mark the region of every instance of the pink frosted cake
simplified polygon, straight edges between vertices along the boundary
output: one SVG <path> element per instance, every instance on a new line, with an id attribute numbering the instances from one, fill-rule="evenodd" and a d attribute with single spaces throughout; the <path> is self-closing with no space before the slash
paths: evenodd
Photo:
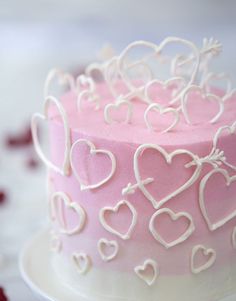
<path id="1" fill-rule="evenodd" d="M 209 72 L 209 64 L 222 49 L 218 41 L 205 39 L 202 47 L 197 48 L 192 42 L 176 38 L 168 38 L 158 45 L 142 41 L 132 43 L 120 54 L 102 63 L 89 65 L 85 74 L 75 79 L 69 74 L 54 70 L 48 76 L 45 88 L 44 114 L 35 114 L 32 119 L 32 132 L 37 152 L 48 168 L 49 207 L 51 222 L 51 263 L 60 280 L 60 284 L 77 293 L 83 300 L 96 301 L 158 301 L 214 301 L 236 292 L 236 98 L 228 75 Z M 50 148 L 50 155 L 46 155 L 38 140 L 38 125 L 40 121 L 48 121 Z M 51 88 L 57 79 L 70 89 L 56 98 Z M 92 78 L 95 73 L 102 77 L 99 81 Z"/>

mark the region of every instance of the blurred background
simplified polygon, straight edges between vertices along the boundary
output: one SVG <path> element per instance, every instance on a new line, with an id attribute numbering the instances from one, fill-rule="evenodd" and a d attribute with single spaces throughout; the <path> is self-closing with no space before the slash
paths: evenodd
<path id="1" fill-rule="evenodd" d="M 0 287 L 4 289 L 10 301 L 30 301 L 36 299 L 24 284 L 19 275 L 17 264 L 19 252 L 26 240 L 45 224 L 46 206 L 46 200 L 45 171 L 38 161 L 34 153 L 28 126 L 31 114 L 42 109 L 43 91 L 43 86 L 48 70 L 55 67 L 78 74 L 88 62 L 95 61 L 100 50 L 106 43 L 110 43 L 118 52 L 129 42 L 139 39 L 146 39 L 157 43 L 168 35 L 191 39 L 200 46 L 203 38 L 212 36 L 221 41 L 224 47 L 223 53 L 217 63 L 217 68 L 231 74 L 235 83 L 236 73 L 236 0 L 199 0 L 195 1 L 161 0 L 98 0 L 38 0 L 34 1 L 6 0 L 0 0 L 0 154 Z M 1 298 L 2 291 L 0 289 L 0 300 L 6 300 Z"/>

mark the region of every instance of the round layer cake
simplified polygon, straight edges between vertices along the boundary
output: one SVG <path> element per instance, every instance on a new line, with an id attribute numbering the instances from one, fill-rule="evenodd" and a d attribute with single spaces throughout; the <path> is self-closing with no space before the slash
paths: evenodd
<path id="1" fill-rule="evenodd" d="M 44 114 L 34 114 L 32 121 L 32 131 L 37 152 L 49 169 L 48 177 L 50 218 L 52 222 L 51 241 L 51 262 L 64 287 L 76 291 L 83 299 L 93 301 L 117 300 L 138 301 L 155 300 L 176 301 L 201 301 L 217 300 L 236 291 L 236 151 L 236 98 L 232 89 L 223 90 L 209 87 L 203 79 L 199 85 L 199 78 L 181 74 L 166 81 L 150 78 L 145 82 L 136 78 L 129 79 L 121 62 L 125 52 L 116 57 L 116 94 L 106 72 L 113 59 L 103 65 L 104 81 L 96 82 L 89 76 L 80 76 L 75 84 L 68 75 L 63 74 L 64 79 L 71 79 L 71 90 L 58 99 L 53 96 L 46 97 Z M 39 143 L 37 126 L 40 118 L 48 122 L 50 147 L 50 154 L 47 158 Z M 199 62 L 196 54 L 189 56 L 189 60 L 196 60 L 197 72 L 201 71 L 200 60 L 204 60 L 199 49 Z M 209 73 L 204 78 L 210 78 Z"/>

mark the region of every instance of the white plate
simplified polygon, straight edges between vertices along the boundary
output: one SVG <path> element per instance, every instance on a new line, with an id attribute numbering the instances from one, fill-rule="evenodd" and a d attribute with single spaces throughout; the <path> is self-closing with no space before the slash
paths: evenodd
<path id="1" fill-rule="evenodd" d="M 30 288 L 41 301 L 87 301 L 82 298 L 62 285 L 58 279 L 51 266 L 50 262 L 49 241 L 49 230 L 42 232 L 34 237 L 27 245 L 21 255 L 20 260 L 20 270 L 24 280 Z M 223 301 L 236 301 L 236 296 L 226 297 Z"/>

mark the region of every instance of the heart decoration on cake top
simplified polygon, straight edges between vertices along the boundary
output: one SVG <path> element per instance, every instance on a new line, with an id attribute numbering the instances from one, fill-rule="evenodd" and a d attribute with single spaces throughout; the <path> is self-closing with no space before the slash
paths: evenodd
<path id="1" fill-rule="evenodd" d="M 166 105 L 175 103 L 178 99 L 179 97 L 178 98 L 179 93 L 185 86 L 186 85 L 185 80 L 183 77 L 173 77 L 165 81 L 163 81 L 156 79 L 151 80 L 150 82 L 145 85 L 144 92 L 144 96 L 150 104 L 151 103 L 160 103 L 158 102 L 162 100 L 161 99 L 153 100 L 150 94 L 152 88 L 157 85 L 158 86 L 165 90 L 169 89 L 174 86 L 176 86 L 176 88 L 172 89 L 172 95 L 170 100 L 165 103 L 166 104 L 161 103 L 162 105 Z M 156 95 L 157 97 L 159 96 L 157 95 Z M 177 98 L 176 96 L 177 94 Z"/>
<path id="2" fill-rule="evenodd" d="M 137 222 L 137 212 L 133 205 L 127 201 L 125 200 L 121 200 L 114 206 L 116 207 L 105 207 L 100 210 L 99 214 L 99 218 L 100 222 L 105 229 L 109 232 L 115 235 L 116 235 L 124 240 L 126 240 L 130 239 L 132 233 Z M 121 206 L 126 206 L 129 211 L 130 211 L 132 216 L 126 232 L 122 233 L 118 230 L 112 227 L 107 220 L 106 215 L 106 213 L 112 213 L 120 215 L 119 214 L 119 210 Z M 123 218 L 121 215 L 121 220 L 123 220 Z M 129 222 L 128 219 L 127 222 Z"/>
<path id="3" fill-rule="evenodd" d="M 131 119 L 132 115 L 132 104 L 127 100 L 120 100 L 116 103 L 112 104 L 107 104 L 105 107 L 104 111 L 104 115 L 105 121 L 109 124 L 113 123 L 114 122 L 120 122 L 129 123 Z M 115 120 L 112 116 L 112 111 L 120 112 L 118 111 L 123 109 L 125 106 L 126 108 L 126 115 L 124 116 L 120 116 L 123 118 L 120 120 Z"/>
<path id="4" fill-rule="evenodd" d="M 98 246 L 98 251 L 103 261 L 107 262 L 113 260 L 117 255 L 119 250 L 119 246 L 116 240 L 110 240 L 110 241 L 104 238 L 102 238 L 98 241 L 97 248 Z"/>
<path id="5" fill-rule="evenodd" d="M 134 172 L 139 188 L 147 199 L 150 201 L 155 209 L 158 209 L 168 201 L 182 192 L 191 186 L 198 178 L 200 174 L 202 169 L 202 165 L 199 160 L 198 156 L 195 155 L 189 151 L 182 149 L 178 149 L 170 153 L 166 152 L 164 148 L 156 144 L 143 144 L 138 147 L 134 155 Z M 143 178 L 140 173 L 139 160 L 145 150 L 153 150 L 160 154 L 163 158 L 167 164 L 172 165 L 173 159 L 181 155 L 185 155 L 189 157 L 191 162 L 195 162 L 194 170 L 193 170 L 191 175 L 185 183 L 184 183 L 175 190 L 169 192 L 169 194 L 159 200 L 157 200 L 143 183 Z M 183 166 L 187 171 L 188 167 Z M 157 181 L 158 183 L 158 178 Z"/>
<path id="6" fill-rule="evenodd" d="M 78 272 L 78 273 L 83 275 L 86 274 L 89 270 L 91 266 L 91 260 L 89 256 L 83 252 L 78 253 L 76 252 L 75 251 L 72 255 L 72 259 L 75 265 Z"/>
<path id="7" fill-rule="evenodd" d="M 236 121 L 234 121 L 232 125 L 226 125 L 219 128 L 216 133 L 213 139 L 213 145 L 212 152 L 213 152 L 218 149 L 224 151 L 224 156 L 226 156 L 226 157 L 223 158 L 222 163 L 234 170 L 236 171 L 236 161 L 233 165 L 230 161 L 227 160 L 229 160 L 226 155 L 226 151 L 219 146 L 219 143 L 222 136 L 223 138 L 224 133 L 228 133 L 232 135 L 235 135 L 235 145 L 236 143 Z"/>
<path id="8" fill-rule="evenodd" d="M 236 175 L 231 177 L 225 169 L 218 168 L 211 170 L 209 173 L 204 176 L 200 183 L 199 192 L 199 203 L 202 214 L 210 230 L 213 231 L 224 225 L 226 223 L 235 217 L 236 217 L 236 205 L 234 210 L 227 215 L 215 222 L 212 222 L 209 217 L 209 213 L 206 207 L 207 200 L 206 200 L 205 196 L 205 192 L 208 182 L 213 176 L 218 175 L 222 176 L 224 180 L 224 185 L 228 188 L 232 187 L 231 186 L 231 185 L 235 185 L 235 191 L 234 195 L 236 201 Z M 223 188 L 218 185 L 217 185 L 213 191 L 217 191 L 217 189 L 221 190 Z M 227 201 L 225 199 L 221 201 L 223 202 Z M 215 205 L 217 206 L 217 202 Z"/>
<path id="9" fill-rule="evenodd" d="M 143 264 L 134 268 L 135 273 L 137 274 L 139 278 L 143 280 L 148 286 L 152 286 L 156 281 L 156 280 L 159 275 L 159 269 L 158 265 L 155 260 L 150 259 L 146 259 Z M 149 271 L 147 270 L 150 269 Z"/>
<path id="10" fill-rule="evenodd" d="M 81 191 L 85 190 L 98 188 L 105 184 L 111 179 L 115 172 L 116 168 L 116 161 L 115 157 L 112 152 L 107 150 L 101 149 L 97 149 L 94 144 L 90 141 L 86 139 L 80 139 L 75 142 L 74 143 L 71 148 L 70 157 L 71 166 L 74 174 L 76 178 L 80 184 Z M 99 154 L 104 156 L 109 160 L 111 164 L 111 168 L 106 177 L 95 183 L 85 183 L 83 179 L 80 178 L 76 165 L 75 167 L 74 159 L 74 155 L 80 156 L 79 155 L 78 149 L 76 152 L 77 145 L 78 146 L 83 144 L 87 145 L 89 149 L 89 153 L 91 156 L 98 155 L 100 155 Z"/>
<path id="11" fill-rule="evenodd" d="M 210 248 L 206 248 L 205 246 L 201 245 L 197 245 L 193 247 L 191 257 L 191 270 L 193 274 L 197 274 L 203 271 L 208 269 L 215 263 L 216 259 L 216 253 L 214 249 Z M 195 262 L 195 258 L 197 254 L 197 253 L 202 252 L 205 257 L 209 257 L 208 258 L 204 265 L 203 263 L 201 266 L 196 267 Z"/>
<path id="12" fill-rule="evenodd" d="M 31 123 L 32 136 L 34 143 L 36 152 L 43 162 L 50 168 L 64 176 L 65 175 L 69 175 L 70 171 L 70 160 L 69 155 L 70 151 L 71 143 L 70 131 L 68 123 L 67 115 L 63 107 L 59 101 L 54 97 L 52 96 L 48 96 L 45 101 L 44 106 L 44 114 L 36 113 L 32 116 Z M 64 157 L 63 161 L 62 166 L 58 166 L 56 165 L 51 161 L 47 157 L 42 150 L 39 140 L 38 133 L 38 122 L 39 120 L 44 121 L 48 121 L 50 117 L 49 116 L 49 112 L 50 106 L 53 104 L 57 110 L 59 115 L 63 122 L 64 131 L 65 135 L 65 144 Z"/>
<path id="13" fill-rule="evenodd" d="M 158 115 L 159 114 L 162 115 L 168 114 L 172 114 L 173 116 L 173 121 L 170 123 L 171 124 L 161 131 L 163 133 L 170 131 L 176 126 L 179 120 L 179 114 L 178 110 L 175 109 L 170 107 L 163 108 L 163 107 L 156 103 L 154 104 L 150 104 L 146 110 L 145 109 L 144 118 L 147 127 L 151 130 L 155 130 L 149 119 L 149 115 L 150 111 L 156 111 Z"/>
<path id="14" fill-rule="evenodd" d="M 180 212 L 176 213 L 171 210 L 168 208 L 163 208 L 158 210 L 152 215 L 152 216 L 149 223 L 149 229 L 155 239 L 159 242 L 167 249 L 175 246 L 183 242 L 189 238 L 194 231 L 195 229 L 194 223 L 192 217 L 189 213 L 185 212 Z M 158 227 L 155 226 L 155 222 L 159 216 L 165 214 L 169 215 L 172 221 L 176 221 L 180 219 L 184 219 L 188 221 L 188 226 L 185 232 L 181 234 L 178 238 L 172 241 L 168 242 L 162 237 L 158 231 Z"/>
<path id="15" fill-rule="evenodd" d="M 86 214 L 83 208 L 76 202 L 72 202 L 68 195 L 63 192 L 55 192 L 52 196 L 51 201 L 53 205 L 53 211 L 59 224 L 61 234 L 62 233 L 68 235 L 73 235 L 81 232 L 81 231 L 84 227 L 86 219 Z M 77 219 L 77 223 L 74 227 L 70 228 L 68 227 L 68 223 L 65 216 L 63 209 L 68 210 L 72 210 L 75 214 L 76 212 Z"/>
<path id="16" fill-rule="evenodd" d="M 50 95 L 54 95 L 54 92 L 51 92 L 51 86 L 53 81 L 57 80 L 58 84 L 61 86 L 65 87 L 65 88 L 70 90 L 73 91 L 75 90 L 75 82 L 74 77 L 70 74 L 58 69 L 53 69 L 48 73 L 44 86 L 44 96 L 45 98 Z"/>
<path id="17" fill-rule="evenodd" d="M 205 92 L 204 89 L 199 86 L 195 85 L 191 85 L 184 90 L 181 100 L 181 109 L 187 123 L 192 124 L 192 123 L 189 116 L 189 111 L 192 109 L 188 109 L 187 105 L 190 98 L 189 99 L 189 94 L 193 92 L 199 93 L 206 103 L 212 101 L 214 101 L 217 105 L 218 109 L 216 114 L 210 120 L 206 120 L 206 122 L 215 123 L 217 122 L 222 115 L 224 111 L 224 101 L 218 96 L 214 94 Z M 204 107 L 202 107 L 202 110 L 204 110 Z"/>

